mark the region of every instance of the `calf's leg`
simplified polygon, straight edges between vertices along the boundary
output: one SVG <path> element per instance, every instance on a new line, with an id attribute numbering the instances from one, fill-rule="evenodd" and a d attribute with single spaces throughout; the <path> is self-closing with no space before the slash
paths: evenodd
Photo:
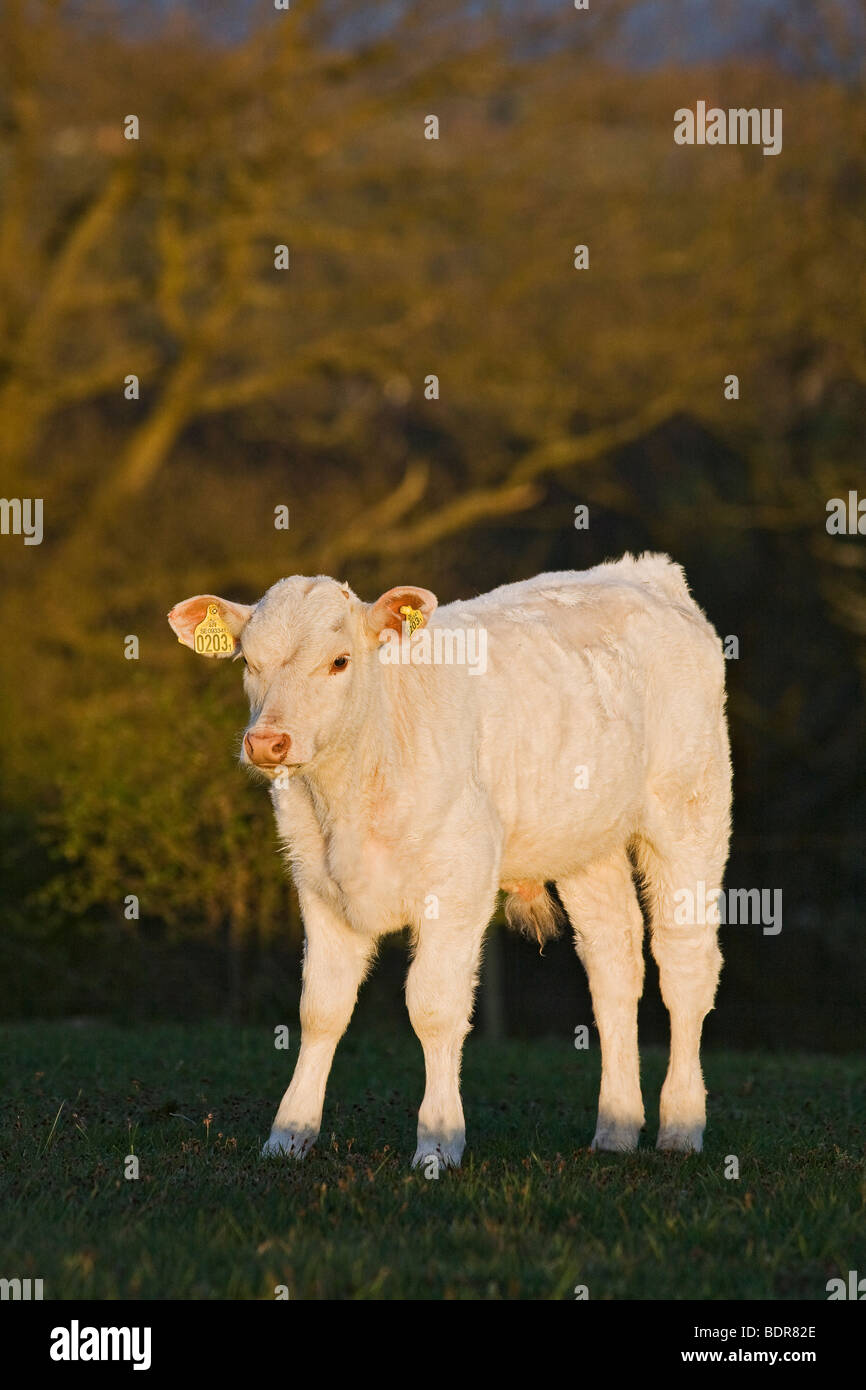
<path id="1" fill-rule="evenodd" d="M 287 1154 L 300 1158 L 314 1144 L 319 1132 L 326 1085 L 336 1047 L 349 1022 L 360 986 L 373 955 L 374 943 L 356 932 L 319 899 L 302 893 L 301 902 L 306 934 L 300 1014 L 301 1024 L 301 1047 L 292 1080 L 279 1106 L 264 1154 Z"/>
<path id="2" fill-rule="evenodd" d="M 465 1127 L 459 1080 L 463 1041 L 469 1031 L 482 941 L 494 905 L 491 899 L 487 913 L 471 926 L 457 926 L 438 921 L 425 921 L 419 931 L 416 952 L 407 977 L 406 996 L 410 1019 L 424 1051 L 426 1086 L 418 1120 L 417 1145 L 412 1166 L 422 1165 L 434 1157 L 440 1167 L 459 1166 L 465 1145 Z"/>
<path id="3" fill-rule="evenodd" d="M 601 1045 L 602 1067 L 597 1124 L 592 1146 L 593 1150 L 634 1151 L 644 1119 L 639 1070 L 637 1009 L 643 983 L 643 921 L 627 854 L 624 847 L 606 859 L 593 864 L 580 874 L 557 882 L 557 889 L 573 926 L 577 951 L 587 973 Z"/>
<path id="4" fill-rule="evenodd" d="M 677 922 L 678 893 L 696 894 L 721 887 L 725 859 L 723 852 L 702 852 L 694 846 L 664 846 L 642 844 L 639 848 L 640 866 L 646 883 L 653 955 L 658 965 L 662 997 L 669 1013 L 671 1041 L 669 1067 L 660 1097 L 660 1125 L 657 1148 L 685 1152 L 701 1150 L 706 1119 L 705 1089 L 700 1062 L 700 1045 L 703 1020 L 713 1006 L 722 960 L 715 923 Z"/>

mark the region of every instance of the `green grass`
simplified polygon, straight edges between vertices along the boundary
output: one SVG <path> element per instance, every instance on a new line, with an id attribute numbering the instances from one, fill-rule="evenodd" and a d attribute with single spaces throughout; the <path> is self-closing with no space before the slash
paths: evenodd
<path id="1" fill-rule="evenodd" d="M 469 1139 L 463 1170 L 430 1181 L 408 1171 L 423 1077 L 420 1053 L 406 1023 L 387 1034 L 351 1029 L 337 1054 L 318 1152 L 301 1165 L 257 1156 L 297 1051 L 276 1051 L 268 1029 L 159 1025 L 134 1028 L 54 1023 L 0 1028 L 5 1081 L 0 1130 L 0 1276 L 44 1278 L 46 1298 L 271 1299 L 276 1285 L 287 1285 L 291 1298 L 417 1298 L 568 1299 L 584 1283 L 592 1299 L 824 1298 L 827 1278 L 866 1267 L 864 1146 L 866 1126 L 863 1064 L 857 1059 L 708 1052 L 705 1057 L 711 1120 L 702 1156 L 660 1155 L 651 1148 L 665 1058 L 658 1051 L 645 1054 L 643 1071 L 649 1124 L 640 1152 L 629 1157 L 590 1154 L 599 1057 L 555 1042 L 493 1044 L 472 1037 L 467 1045 L 463 1084 Z M 124 1157 L 133 1151 L 140 1160 L 140 1180 L 124 1179 Z M 725 1179 L 725 1155 L 739 1156 L 740 1180 Z"/>

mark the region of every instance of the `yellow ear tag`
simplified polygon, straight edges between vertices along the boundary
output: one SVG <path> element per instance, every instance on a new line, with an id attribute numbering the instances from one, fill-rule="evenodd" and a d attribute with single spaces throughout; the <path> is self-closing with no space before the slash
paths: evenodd
<path id="1" fill-rule="evenodd" d="M 425 622 L 422 610 L 415 609 L 408 605 L 400 606 L 399 611 L 408 626 L 410 635 Z"/>
<path id="2" fill-rule="evenodd" d="M 209 604 L 204 618 L 194 630 L 194 648 L 197 653 L 213 656 L 229 655 L 234 651 L 235 638 L 227 626 L 215 604 Z"/>

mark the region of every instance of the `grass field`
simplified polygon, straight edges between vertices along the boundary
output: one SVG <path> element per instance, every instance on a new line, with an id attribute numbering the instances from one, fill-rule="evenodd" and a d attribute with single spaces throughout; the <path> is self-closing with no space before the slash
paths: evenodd
<path id="1" fill-rule="evenodd" d="M 866 1088 L 860 1059 L 706 1052 L 711 1124 L 702 1156 L 657 1155 L 652 1146 L 665 1056 L 647 1052 L 643 1068 L 649 1125 L 636 1156 L 590 1155 L 599 1055 L 550 1042 L 492 1044 L 470 1037 L 463 1070 L 469 1140 L 463 1170 L 430 1180 L 408 1171 L 424 1068 L 407 1023 L 389 1033 L 351 1029 L 337 1053 L 318 1152 L 301 1165 L 257 1157 L 297 1051 L 276 1051 L 268 1029 L 156 1025 L 127 1030 L 107 1024 L 6 1025 L 0 1031 L 5 1080 L 0 1137 L 0 1277 L 43 1278 L 45 1298 L 268 1299 L 284 1284 L 292 1299 L 572 1299 L 576 1285 L 587 1285 L 590 1299 L 825 1299 L 827 1278 L 866 1267 Z M 725 1179 L 725 1155 L 739 1157 L 740 1179 Z M 139 1158 L 139 1180 L 124 1178 L 125 1155 Z"/>

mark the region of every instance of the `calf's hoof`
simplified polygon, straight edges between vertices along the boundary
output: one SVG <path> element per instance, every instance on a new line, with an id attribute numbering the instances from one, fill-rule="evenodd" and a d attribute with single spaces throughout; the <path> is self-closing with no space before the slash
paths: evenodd
<path id="1" fill-rule="evenodd" d="M 459 1167 L 465 1145 L 463 1141 L 455 1141 L 432 1144 L 428 1141 L 419 1145 L 412 1159 L 412 1168 L 422 1168 L 426 1177 L 443 1170 Z"/>
<path id="2" fill-rule="evenodd" d="M 698 1153 L 702 1151 L 703 1141 L 703 1131 L 702 1127 L 672 1125 L 663 1127 L 659 1132 L 656 1148 L 662 1151 L 688 1153 Z"/>
<path id="3" fill-rule="evenodd" d="M 591 1147 L 591 1152 L 616 1152 L 625 1153 L 634 1152 L 638 1146 L 641 1125 L 629 1124 L 607 1125 L 598 1128 L 592 1142 Z"/>
<path id="4" fill-rule="evenodd" d="M 299 1160 L 305 1157 L 314 1143 L 317 1135 L 309 1131 L 299 1131 L 283 1130 L 274 1128 L 271 1133 L 261 1152 L 261 1157 L 291 1157 Z"/>

